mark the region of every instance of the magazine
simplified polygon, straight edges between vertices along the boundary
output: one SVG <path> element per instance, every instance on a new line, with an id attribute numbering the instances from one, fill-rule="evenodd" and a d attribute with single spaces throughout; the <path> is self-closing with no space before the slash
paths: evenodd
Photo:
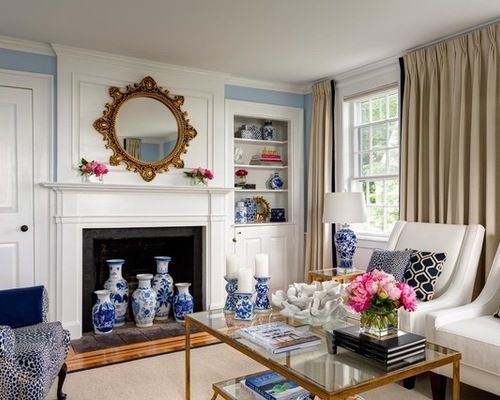
<path id="1" fill-rule="evenodd" d="M 270 323 L 242 328 L 237 330 L 237 333 L 243 338 L 263 347 L 268 351 L 274 354 L 280 353 L 296 349 L 318 345 L 321 343 L 321 338 L 313 333 L 290 326 L 282 322 L 274 322 Z"/>
<path id="2" fill-rule="evenodd" d="M 269 371 L 252 377 L 247 378 L 244 382 L 246 386 L 261 395 L 264 399 L 271 400 L 287 400 L 310 399 L 309 392 L 300 386 L 284 377 L 276 372 Z"/>

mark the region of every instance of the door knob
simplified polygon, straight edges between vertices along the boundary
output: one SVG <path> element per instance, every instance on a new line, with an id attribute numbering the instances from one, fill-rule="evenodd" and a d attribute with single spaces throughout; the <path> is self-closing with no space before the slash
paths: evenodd
<path id="1" fill-rule="evenodd" d="M 29 229 L 27 225 L 22 225 L 20 229 L 23 233 L 24 232 L 28 231 L 28 229 Z"/>

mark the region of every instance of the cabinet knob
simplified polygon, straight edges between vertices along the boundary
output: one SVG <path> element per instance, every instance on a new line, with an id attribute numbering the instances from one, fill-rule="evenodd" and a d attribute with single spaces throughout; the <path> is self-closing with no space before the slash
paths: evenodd
<path id="1" fill-rule="evenodd" d="M 28 229 L 29 229 L 27 225 L 22 225 L 20 229 L 23 233 L 24 232 L 28 231 Z"/>

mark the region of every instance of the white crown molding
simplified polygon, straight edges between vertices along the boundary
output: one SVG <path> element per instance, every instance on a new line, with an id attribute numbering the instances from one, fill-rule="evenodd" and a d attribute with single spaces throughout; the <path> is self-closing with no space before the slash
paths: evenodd
<path id="1" fill-rule="evenodd" d="M 11 50 L 19 51 L 51 56 L 56 56 L 50 44 L 14 38 L 9 37 L 0 35 L 0 48 Z"/>
<path id="2" fill-rule="evenodd" d="M 389 58 L 388 58 L 364 65 L 354 69 L 336 75 L 331 79 L 335 80 L 336 84 L 338 87 L 349 84 L 360 79 L 360 78 L 367 79 L 392 71 L 399 71 L 399 66 L 398 57 L 394 56 Z"/>
<path id="3" fill-rule="evenodd" d="M 256 80 L 234 77 L 226 79 L 225 84 L 258 89 L 265 89 L 275 91 L 298 94 L 302 95 L 306 94 L 311 91 L 311 85 L 295 85 L 283 83 Z"/>

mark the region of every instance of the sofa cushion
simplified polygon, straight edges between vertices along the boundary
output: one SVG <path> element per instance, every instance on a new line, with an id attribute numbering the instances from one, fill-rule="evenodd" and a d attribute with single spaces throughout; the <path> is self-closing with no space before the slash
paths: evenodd
<path id="1" fill-rule="evenodd" d="M 472 366 L 481 370 L 489 371 L 500 376 L 500 334 L 500 319 L 487 315 L 463 320 L 448 324 L 436 329 L 435 335 L 434 339 L 436 343 L 461 352 L 462 354 L 462 363 Z"/>
<path id="2" fill-rule="evenodd" d="M 402 281 L 405 273 L 409 265 L 411 255 L 414 251 L 410 250 L 392 251 L 374 248 L 368 267 L 366 271 L 370 272 L 377 269 L 393 275 L 397 281 Z"/>
<path id="3" fill-rule="evenodd" d="M 404 280 L 415 289 L 417 298 L 423 301 L 427 301 L 432 299 L 434 295 L 434 289 L 436 282 L 442 271 L 444 263 L 446 259 L 446 253 L 440 253 L 434 252 L 413 250 L 410 259 L 409 266 L 404 275 Z"/>

